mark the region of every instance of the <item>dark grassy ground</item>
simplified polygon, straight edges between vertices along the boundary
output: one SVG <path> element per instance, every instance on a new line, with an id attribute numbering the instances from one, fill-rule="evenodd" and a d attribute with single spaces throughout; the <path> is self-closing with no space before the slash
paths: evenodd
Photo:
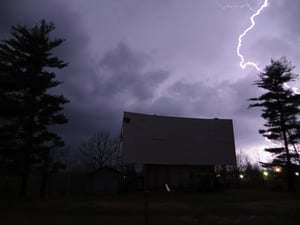
<path id="1" fill-rule="evenodd" d="M 291 193 L 285 192 L 246 190 L 230 190 L 232 191 L 214 192 L 182 193 L 165 193 L 153 192 L 149 193 L 148 225 L 166 225 L 219 224 L 228 224 L 259 225 L 265 224 L 280 225 L 300 224 L 300 192 L 295 192 Z M 0 225 L 6 225 L 92 225 L 96 224 L 113 225 L 127 225 L 145 224 L 144 219 L 144 193 L 128 193 L 115 196 L 106 196 L 90 197 L 70 199 L 65 198 L 61 199 L 35 200 L 1 200 L 0 207 Z"/>

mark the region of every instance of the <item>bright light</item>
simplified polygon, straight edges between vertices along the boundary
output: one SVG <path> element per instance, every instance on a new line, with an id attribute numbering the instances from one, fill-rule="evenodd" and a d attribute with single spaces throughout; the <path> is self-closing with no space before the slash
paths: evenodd
<path id="1" fill-rule="evenodd" d="M 245 29 L 243 33 L 239 35 L 237 48 L 236 51 L 237 55 L 239 56 L 241 60 L 240 63 L 240 67 L 245 70 L 246 66 L 252 66 L 258 71 L 260 71 L 259 67 L 253 62 L 250 61 L 246 62 L 243 56 L 240 51 L 240 49 L 242 45 L 242 40 L 245 35 L 255 26 L 255 23 L 254 18 L 260 14 L 262 10 L 268 6 L 268 0 L 264 0 L 264 2 L 258 10 L 250 17 L 251 25 L 246 29 Z"/>
<path id="2" fill-rule="evenodd" d="M 240 179 L 243 179 L 245 177 L 243 176 L 245 175 L 241 174 L 239 175 Z"/>
<path id="3" fill-rule="evenodd" d="M 263 171 L 263 175 L 266 176 L 270 175 L 269 174 L 268 171 Z"/>
<path id="4" fill-rule="evenodd" d="M 295 172 L 295 176 L 299 176 L 299 172 Z"/>
<path id="5" fill-rule="evenodd" d="M 275 167 L 274 171 L 277 173 L 283 172 L 282 171 L 281 167 Z"/>

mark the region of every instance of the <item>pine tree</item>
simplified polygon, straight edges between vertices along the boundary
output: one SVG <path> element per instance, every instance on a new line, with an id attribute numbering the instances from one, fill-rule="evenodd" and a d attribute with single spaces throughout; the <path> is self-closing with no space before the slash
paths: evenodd
<path id="1" fill-rule="evenodd" d="M 43 20 L 32 28 L 21 25 L 11 27 L 11 38 L 1 41 L 0 46 L 0 88 L 1 92 L 0 96 L 1 104 L 5 107 L 1 107 L 0 130 L 1 138 L 6 138 L 4 144 L 0 146 L 1 156 L 8 162 L 13 162 L 22 169 L 22 185 L 20 191 L 20 197 L 25 197 L 28 179 L 32 165 L 37 161 L 43 164 L 43 180 L 41 188 L 41 195 L 45 195 L 45 186 L 47 174 L 49 157 L 49 151 L 54 148 L 65 145 L 63 141 L 56 133 L 49 130 L 49 126 L 67 123 L 67 118 L 61 113 L 64 104 L 69 101 L 61 95 L 50 94 L 48 90 L 62 83 L 54 79 L 56 78 L 55 69 L 61 69 L 68 65 L 57 57 L 52 55 L 52 51 L 65 40 L 56 38 L 51 41 L 49 33 L 55 29 L 54 24 Z"/>
<path id="2" fill-rule="evenodd" d="M 286 83 L 293 81 L 299 76 L 291 72 L 295 68 L 284 58 L 276 61 L 271 60 L 271 65 L 267 66 L 264 71 L 259 74 L 259 78 L 255 83 L 258 87 L 263 88 L 266 92 L 259 97 L 250 99 L 250 101 L 257 102 L 248 107 L 258 107 L 262 108 L 262 112 L 261 116 L 265 119 L 265 128 L 258 131 L 265 137 L 278 145 L 278 147 L 265 149 L 265 151 L 270 152 L 273 156 L 273 160 L 269 163 L 263 163 L 263 166 L 268 167 L 272 167 L 279 166 L 283 168 L 285 172 L 289 189 L 294 189 L 294 173 L 295 169 L 299 164 L 299 155 L 297 149 L 297 145 L 300 139 L 300 123 L 298 119 L 300 113 L 299 109 L 300 105 L 300 95 L 293 91 Z"/>

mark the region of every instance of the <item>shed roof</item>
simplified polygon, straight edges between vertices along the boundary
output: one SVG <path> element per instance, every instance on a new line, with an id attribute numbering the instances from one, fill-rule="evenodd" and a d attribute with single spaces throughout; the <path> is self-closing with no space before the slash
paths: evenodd
<path id="1" fill-rule="evenodd" d="M 124 112 L 123 125 L 123 155 L 125 163 L 159 164 L 180 165 L 235 165 L 236 163 L 233 123 L 231 119 L 206 119 L 186 118 L 163 116 L 151 115 L 128 112 Z"/>

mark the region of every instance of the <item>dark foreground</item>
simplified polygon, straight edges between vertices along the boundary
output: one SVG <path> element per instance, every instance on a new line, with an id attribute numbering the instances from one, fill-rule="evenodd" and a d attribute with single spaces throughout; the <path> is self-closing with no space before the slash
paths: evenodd
<path id="1" fill-rule="evenodd" d="M 169 225 L 220 224 L 266 225 L 265 224 L 279 225 L 299 224 L 300 216 L 300 192 L 288 193 L 289 192 L 232 190 L 232 191 L 215 192 L 181 193 L 165 193 L 153 192 L 149 194 L 148 225 Z M 102 196 L 70 199 L 66 198 L 62 199 L 34 200 L 1 200 L 0 207 L 0 224 L 7 225 L 94 225 L 98 224 L 109 225 L 141 225 L 145 224 L 145 208 L 144 193 L 138 193 L 122 194 L 115 196 Z"/>

